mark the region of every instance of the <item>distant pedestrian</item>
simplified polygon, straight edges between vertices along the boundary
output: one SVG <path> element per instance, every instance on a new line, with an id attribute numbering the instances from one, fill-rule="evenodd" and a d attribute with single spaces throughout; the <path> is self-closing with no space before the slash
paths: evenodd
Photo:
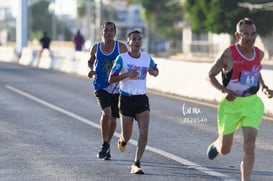
<path id="1" fill-rule="evenodd" d="M 80 53 L 82 50 L 83 44 L 84 46 L 84 41 L 85 41 L 83 36 L 80 31 L 81 30 L 77 30 L 77 32 L 75 36 L 74 35 L 73 40 L 75 51 L 73 57 L 73 61 L 80 60 L 81 58 L 81 53 Z"/>
<path id="2" fill-rule="evenodd" d="M 84 43 L 85 39 L 84 41 L 84 38 L 81 33 L 79 29 L 76 34 L 73 39 L 73 40 L 75 47 L 75 51 L 82 51 L 82 47 Z"/>
<path id="3" fill-rule="evenodd" d="M 38 55 L 38 59 L 37 66 L 39 66 L 41 57 L 44 50 L 46 49 L 50 52 L 49 53 L 50 56 L 52 62 L 53 60 L 53 55 L 50 49 L 50 46 L 51 40 L 48 36 L 46 31 L 44 31 L 43 34 L 42 38 L 40 39 L 40 43 L 42 47 L 41 48 Z"/>

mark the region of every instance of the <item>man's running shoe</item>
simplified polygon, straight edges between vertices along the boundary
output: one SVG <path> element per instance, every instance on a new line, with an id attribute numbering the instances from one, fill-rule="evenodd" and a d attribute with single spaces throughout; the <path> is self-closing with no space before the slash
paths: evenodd
<path id="1" fill-rule="evenodd" d="M 97 155 L 97 156 L 99 159 L 110 160 L 111 156 L 110 151 L 110 145 L 107 143 L 103 143 L 101 147 L 101 149 Z"/>
<path id="2" fill-rule="evenodd" d="M 108 150 L 110 151 L 106 152 L 105 158 L 104 156 L 104 160 L 111 160 L 110 148 L 110 146 Z"/>
<path id="3" fill-rule="evenodd" d="M 214 143 L 213 143 L 209 145 L 207 151 L 207 155 L 210 160 L 214 159 L 219 153 L 218 152 L 215 146 L 214 147 Z"/>
<path id="4" fill-rule="evenodd" d="M 140 163 L 134 163 L 131 167 L 131 172 L 129 173 L 136 174 L 144 174 L 144 170 L 141 168 Z"/>
<path id="5" fill-rule="evenodd" d="M 124 152 L 126 149 L 127 143 L 123 141 L 120 141 L 119 139 L 118 144 L 118 148 L 120 152 Z"/>

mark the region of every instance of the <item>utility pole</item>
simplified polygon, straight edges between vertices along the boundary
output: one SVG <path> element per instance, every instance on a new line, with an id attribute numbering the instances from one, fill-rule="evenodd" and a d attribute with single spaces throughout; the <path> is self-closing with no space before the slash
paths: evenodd
<path id="1" fill-rule="evenodd" d="M 96 9 L 96 24 L 95 22 L 96 26 L 96 39 L 100 40 L 100 27 L 102 23 L 102 0 L 95 0 L 96 4 L 95 3 Z"/>
<path id="2" fill-rule="evenodd" d="M 18 58 L 19 59 L 21 55 L 23 47 L 26 47 L 27 45 L 27 10 L 28 0 L 18 0 L 18 12 L 16 20 L 16 51 Z"/>

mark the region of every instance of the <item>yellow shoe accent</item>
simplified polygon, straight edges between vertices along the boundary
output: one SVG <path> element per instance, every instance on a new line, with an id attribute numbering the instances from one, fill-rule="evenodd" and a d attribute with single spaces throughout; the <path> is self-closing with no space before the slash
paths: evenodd
<path id="1" fill-rule="evenodd" d="M 118 144 L 118 148 L 120 152 L 124 152 L 126 149 L 127 143 L 123 141 L 120 141 L 119 139 Z"/>
<path id="2" fill-rule="evenodd" d="M 144 170 L 140 167 L 136 166 L 138 165 L 133 164 L 131 167 L 131 173 L 134 174 L 144 174 Z"/>

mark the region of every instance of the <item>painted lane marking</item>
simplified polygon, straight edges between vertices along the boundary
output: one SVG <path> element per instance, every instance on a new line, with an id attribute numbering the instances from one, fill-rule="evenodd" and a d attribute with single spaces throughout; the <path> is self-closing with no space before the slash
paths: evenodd
<path id="1" fill-rule="evenodd" d="M 215 103 L 211 103 L 207 101 L 203 101 L 201 100 L 188 98 L 180 96 L 170 94 L 166 94 L 158 91 L 150 90 L 149 91 L 150 93 L 161 96 L 166 97 L 177 100 L 185 101 L 190 102 L 196 104 L 207 106 L 212 108 L 216 108 L 216 109 L 218 108 L 218 104 L 217 102 Z M 273 117 L 265 115 L 264 114 L 262 118 L 265 120 L 273 121 Z"/>
<path id="2" fill-rule="evenodd" d="M 227 181 L 238 180 L 234 178 L 222 173 L 213 170 L 202 166 L 198 164 L 173 154 L 157 148 L 147 145 L 146 150 L 153 152 L 184 165 L 188 166 L 188 168 L 197 170 L 208 175 L 218 178 L 222 180 Z M 8 85 L 4 86 L 9 90 L 32 100 L 45 106 L 54 110 L 62 113 L 79 121 L 95 128 L 100 129 L 100 126 L 94 122 L 80 116 L 76 114 L 66 110 L 62 108 L 52 104 L 39 98 L 27 93 L 12 86 Z M 132 139 L 128 142 L 130 143 L 136 146 L 137 146 L 137 141 L 133 139 Z M 120 137 L 120 133 L 114 132 L 114 136 L 118 138 Z"/>

